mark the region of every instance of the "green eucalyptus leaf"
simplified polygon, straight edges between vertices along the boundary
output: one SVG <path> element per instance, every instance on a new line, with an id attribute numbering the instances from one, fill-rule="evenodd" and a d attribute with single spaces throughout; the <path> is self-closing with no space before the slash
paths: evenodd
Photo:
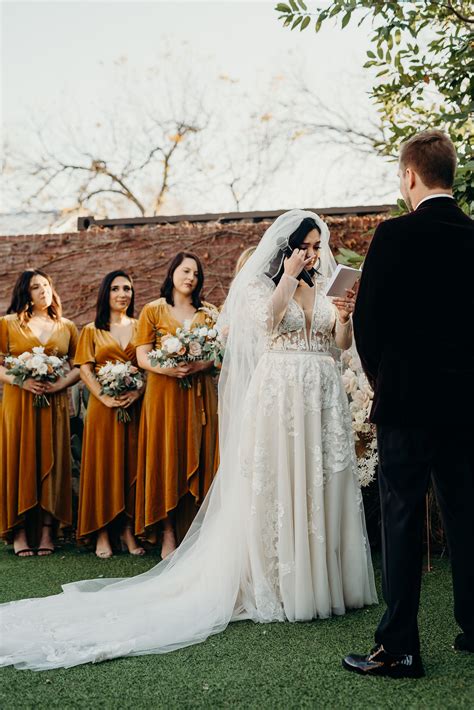
<path id="1" fill-rule="evenodd" d="M 277 3 L 276 10 L 278 12 L 287 13 L 291 13 L 291 11 L 292 11 L 290 6 L 284 3 L 279 3 L 278 5 Z"/>
<path id="2" fill-rule="evenodd" d="M 303 20 L 303 16 L 301 15 L 296 18 L 291 27 L 291 30 L 295 29 L 302 21 Z"/>
<path id="3" fill-rule="evenodd" d="M 349 22 L 351 18 L 351 10 L 344 15 L 344 16 L 342 20 L 342 29 L 344 29 L 347 25 Z"/>
<path id="4" fill-rule="evenodd" d="M 309 24 L 311 20 L 310 16 L 306 16 L 303 20 L 301 24 L 300 31 L 304 30 Z"/>

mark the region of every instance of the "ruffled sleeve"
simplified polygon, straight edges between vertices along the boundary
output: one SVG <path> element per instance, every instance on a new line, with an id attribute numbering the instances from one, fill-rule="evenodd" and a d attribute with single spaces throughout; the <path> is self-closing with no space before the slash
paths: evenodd
<path id="1" fill-rule="evenodd" d="M 154 344 L 156 339 L 156 308 L 150 304 L 146 304 L 142 310 L 139 318 L 135 342 L 136 346 Z"/>
<path id="2" fill-rule="evenodd" d="M 89 363 L 95 363 L 96 359 L 95 354 L 95 348 L 94 327 L 90 324 L 84 327 L 79 337 L 75 354 L 74 363 L 77 366 Z"/>

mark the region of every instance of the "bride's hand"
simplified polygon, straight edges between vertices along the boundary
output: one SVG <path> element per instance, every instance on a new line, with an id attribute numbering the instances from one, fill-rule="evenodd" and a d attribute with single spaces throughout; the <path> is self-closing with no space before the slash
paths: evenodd
<path id="1" fill-rule="evenodd" d="M 306 250 L 294 249 L 290 257 L 285 258 L 284 265 L 284 272 L 289 276 L 296 278 L 313 260 L 313 256 L 306 258 Z"/>
<path id="2" fill-rule="evenodd" d="M 341 323 L 347 323 L 350 317 L 353 312 L 355 303 L 355 295 L 356 295 L 354 290 L 346 290 L 346 298 L 333 298 L 333 302 L 338 310 L 338 316 Z"/>

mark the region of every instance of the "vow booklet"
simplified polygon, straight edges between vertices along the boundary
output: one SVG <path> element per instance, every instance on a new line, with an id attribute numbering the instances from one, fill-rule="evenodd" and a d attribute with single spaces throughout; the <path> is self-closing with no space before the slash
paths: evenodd
<path id="1" fill-rule="evenodd" d="M 340 297 L 342 298 L 346 296 L 346 289 L 353 289 L 356 283 L 359 279 L 361 275 L 361 271 L 344 265 L 338 264 L 325 290 L 325 295 L 332 297 Z"/>

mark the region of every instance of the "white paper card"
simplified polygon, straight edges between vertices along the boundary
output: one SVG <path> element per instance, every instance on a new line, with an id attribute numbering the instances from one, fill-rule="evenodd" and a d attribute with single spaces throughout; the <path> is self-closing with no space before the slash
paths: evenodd
<path id="1" fill-rule="evenodd" d="M 341 264 L 338 264 L 325 290 L 325 295 L 332 297 L 345 297 L 347 289 L 353 289 L 356 283 L 359 279 L 361 275 L 361 271 Z"/>

